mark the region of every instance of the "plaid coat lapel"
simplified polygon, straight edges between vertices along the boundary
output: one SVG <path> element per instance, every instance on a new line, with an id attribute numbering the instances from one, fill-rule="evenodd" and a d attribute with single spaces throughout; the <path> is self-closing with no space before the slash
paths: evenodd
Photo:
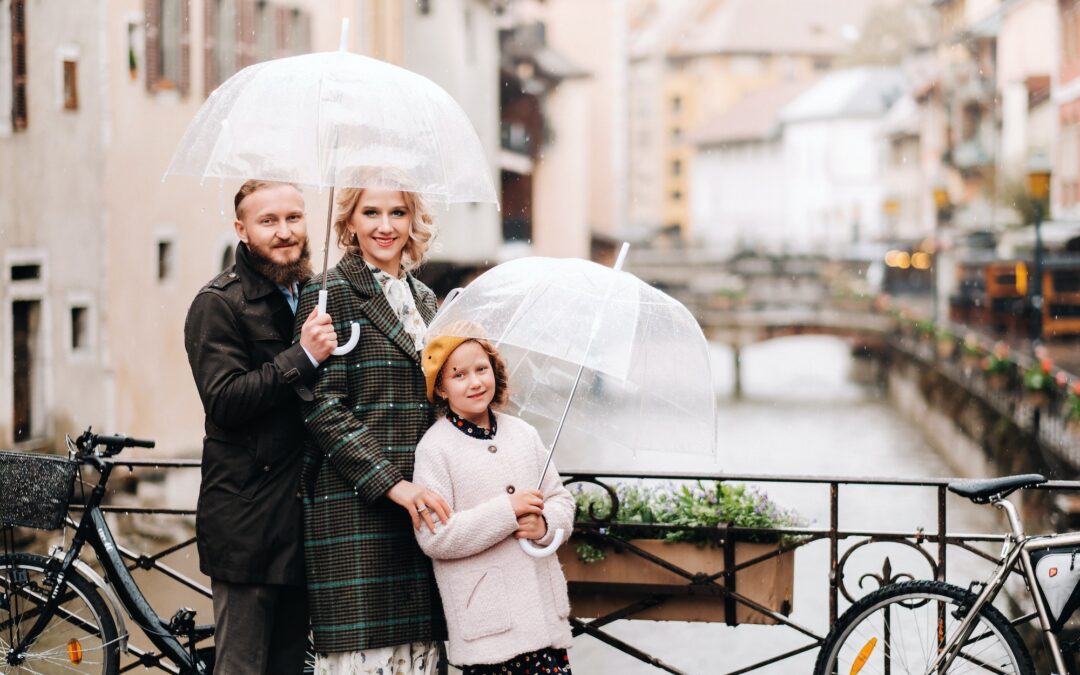
<path id="1" fill-rule="evenodd" d="M 373 325 L 405 353 L 419 363 L 420 357 L 412 338 L 404 329 L 402 324 L 389 304 L 370 270 L 359 255 L 347 254 L 337 265 L 339 270 L 356 290 L 366 299 L 357 308 L 370 320 Z M 428 303 L 417 297 L 416 289 L 410 277 L 410 284 L 417 307 L 427 324 L 434 314 Z"/>

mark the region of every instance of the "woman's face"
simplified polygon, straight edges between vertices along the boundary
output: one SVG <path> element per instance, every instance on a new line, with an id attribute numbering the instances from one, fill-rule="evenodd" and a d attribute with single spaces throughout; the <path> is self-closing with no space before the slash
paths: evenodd
<path id="1" fill-rule="evenodd" d="M 477 425 L 486 426 L 488 422 L 487 412 L 496 392 L 495 377 L 490 358 L 481 346 L 473 341 L 467 341 L 456 348 L 447 359 L 442 370 L 440 383 L 436 388 L 436 393 L 446 399 L 451 410 L 461 417 Z"/>
<path id="2" fill-rule="evenodd" d="M 399 275 L 403 249 L 408 242 L 411 233 L 412 217 L 401 192 L 366 188 L 362 193 L 346 228 L 356 236 L 357 243 L 365 260 L 395 277 Z"/>

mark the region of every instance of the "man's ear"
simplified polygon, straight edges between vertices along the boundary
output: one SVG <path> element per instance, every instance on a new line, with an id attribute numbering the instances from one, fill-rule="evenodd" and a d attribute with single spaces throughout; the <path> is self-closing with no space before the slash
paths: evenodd
<path id="1" fill-rule="evenodd" d="M 238 238 L 247 245 L 248 242 L 248 236 L 245 224 L 241 220 L 237 219 L 234 222 L 234 229 Z"/>

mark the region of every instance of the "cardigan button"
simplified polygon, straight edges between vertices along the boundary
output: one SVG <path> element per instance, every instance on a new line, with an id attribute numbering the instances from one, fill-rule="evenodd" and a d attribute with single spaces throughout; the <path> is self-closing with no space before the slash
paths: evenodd
<path id="1" fill-rule="evenodd" d="M 515 488 L 513 485 L 509 485 L 508 487 L 507 485 L 506 492 L 509 494 L 514 494 L 515 492 Z"/>
<path id="2" fill-rule="evenodd" d="M 489 445 L 487 449 L 491 453 L 496 453 L 497 451 L 497 446 L 493 445 Z"/>

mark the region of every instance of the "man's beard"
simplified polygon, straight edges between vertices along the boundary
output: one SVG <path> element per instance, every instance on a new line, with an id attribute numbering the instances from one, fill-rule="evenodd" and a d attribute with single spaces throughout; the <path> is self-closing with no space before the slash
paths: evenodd
<path id="1" fill-rule="evenodd" d="M 295 261 L 284 264 L 276 262 L 257 247 L 249 243 L 248 248 L 252 266 L 257 272 L 276 284 L 290 288 L 294 282 L 304 282 L 312 276 L 309 242 L 305 238 L 300 257 Z"/>

